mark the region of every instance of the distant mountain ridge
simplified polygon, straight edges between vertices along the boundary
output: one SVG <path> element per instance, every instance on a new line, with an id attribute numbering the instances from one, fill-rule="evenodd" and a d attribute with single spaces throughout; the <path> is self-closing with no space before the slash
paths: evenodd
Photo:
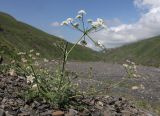
<path id="1" fill-rule="evenodd" d="M 137 42 L 122 46 L 123 47 L 116 48 L 108 51 L 105 58 L 106 58 L 106 61 L 122 63 L 124 63 L 126 59 L 129 59 L 134 61 L 138 64 L 146 65 L 150 66 L 154 66 L 159 67 L 160 65 L 160 36 L 156 36 L 148 39 L 142 40 Z"/>
<path id="2" fill-rule="evenodd" d="M 48 34 L 34 27 L 19 21 L 18 21 L 13 17 L 5 13 L 1 12 L 0 13 L 0 47 L 1 51 L 3 49 L 8 50 L 8 53 L 5 54 L 9 54 L 9 52 L 12 54 L 19 51 L 28 51 L 31 49 L 33 49 L 38 52 L 41 53 L 42 56 L 51 59 L 58 58 L 62 55 L 54 45 L 55 43 L 59 43 L 61 41 L 66 41 L 61 38 L 57 37 L 53 35 Z M 90 61 L 101 60 L 102 58 L 99 52 L 93 51 L 92 49 L 78 45 L 73 51 L 70 56 L 70 59 L 75 60 Z M 70 47 L 74 44 L 69 43 L 69 47 Z"/>

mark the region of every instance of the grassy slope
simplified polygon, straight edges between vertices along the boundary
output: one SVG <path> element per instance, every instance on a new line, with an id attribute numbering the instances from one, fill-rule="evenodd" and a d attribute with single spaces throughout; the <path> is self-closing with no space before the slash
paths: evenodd
<path id="1" fill-rule="evenodd" d="M 16 51 L 27 51 L 31 49 L 35 49 L 36 51 L 41 53 L 43 57 L 46 57 L 51 59 L 60 57 L 60 53 L 53 44 L 58 42 L 62 40 L 62 39 L 52 35 L 50 35 L 42 31 L 24 23 L 18 21 L 14 18 L 7 14 L 0 12 L 0 50 L 5 49 L 7 56 L 9 53 L 14 54 L 13 49 Z M 159 66 L 160 62 L 160 49 L 159 51 L 160 45 L 160 36 L 156 37 L 138 42 L 120 47 L 109 51 L 105 57 L 106 61 L 123 63 L 126 59 L 130 59 L 140 64 L 147 65 Z M 80 46 L 77 46 L 73 52 L 72 51 L 70 59 L 77 60 L 90 61 L 101 60 L 103 59 L 103 55 L 92 50 L 88 48 Z M 69 44 L 70 48 L 73 44 Z"/>
<path id="2" fill-rule="evenodd" d="M 147 65 L 152 66 L 159 66 L 160 64 L 160 36 L 156 36 L 158 37 L 155 37 L 148 39 L 137 42 L 120 47 L 112 50 L 107 53 L 107 55 L 106 60 L 111 61 L 118 62 L 122 63 L 123 62 L 127 59 L 130 59 L 134 61 L 139 64 Z"/>
<path id="3" fill-rule="evenodd" d="M 29 25 L 18 21 L 10 15 L 0 12 L 0 50 L 5 49 L 9 49 L 8 52 L 8 53 L 4 52 L 7 54 L 9 54 L 9 50 L 12 55 L 13 53 L 13 49 L 16 51 L 27 51 L 31 49 L 35 49 L 36 51 L 41 53 L 42 56 L 48 58 L 52 59 L 53 58 L 57 58 L 60 56 L 60 52 L 57 49 L 53 44 L 58 42 L 62 40 L 62 39 L 52 35 L 50 35 L 44 32 Z M 77 46 L 73 52 L 72 53 L 70 59 L 77 60 L 81 60 L 85 61 L 92 60 L 92 61 L 101 59 L 99 53 L 92 50 L 88 48 L 80 46 Z M 73 46 L 72 45 L 70 42 L 69 47 Z"/>

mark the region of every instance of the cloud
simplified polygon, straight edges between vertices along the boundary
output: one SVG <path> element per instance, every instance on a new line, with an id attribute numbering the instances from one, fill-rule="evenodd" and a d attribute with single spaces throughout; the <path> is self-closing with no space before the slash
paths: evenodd
<path id="1" fill-rule="evenodd" d="M 57 22 L 53 22 L 52 21 L 51 26 L 55 27 L 59 27 L 60 25 L 60 23 L 56 21 Z"/>
<path id="2" fill-rule="evenodd" d="M 134 4 L 140 8 L 146 7 L 150 7 L 154 8 L 155 7 L 159 7 L 160 5 L 160 1 L 158 0 L 134 0 Z"/>
<path id="3" fill-rule="evenodd" d="M 110 20 L 105 20 L 105 24 L 106 22 L 107 26 L 112 27 L 113 26 L 117 26 L 123 23 L 117 18 L 115 18 Z"/>
<path id="4" fill-rule="evenodd" d="M 102 42 L 106 47 L 107 48 L 112 48 L 116 47 L 133 42 L 151 37 L 155 36 L 160 35 L 160 0 L 134 0 L 134 3 L 138 8 L 143 9 L 147 9 L 145 13 L 143 13 L 138 21 L 134 23 L 130 24 L 121 24 L 114 26 L 109 27 L 107 30 L 103 30 L 93 35 L 90 36 L 94 37 L 96 40 L 96 38 Z"/>

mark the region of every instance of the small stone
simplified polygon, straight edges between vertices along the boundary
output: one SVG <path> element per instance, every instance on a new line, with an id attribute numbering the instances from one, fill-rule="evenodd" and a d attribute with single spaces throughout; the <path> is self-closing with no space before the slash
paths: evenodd
<path id="1" fill-rule="evenodd" d="M 12 107 L 13 112 L 14 111 L 18 109 L 19 109 L 18 105 L 17 107 Z"/>
<path id="2" fill-rule="evenodd" d="M 111 116 L 111 112 L 109 110 L 105 110 L 107 111 L 104 111 L 104 116 Z"/>
<path id="3" fill-rule="evenodd" d="M 100 101 L 99 100 L 96 104 L 96 108 L 100 110 L 103 109 L 103 103 Z"/>
<path id="4" fill-rule="evenodd" d="M 115 107 L 119 107 L 121 104 L 121 102 L 120 101 L 116 101 L 114 105 Z"/>
<path id="5" fill-rule="evenodd" d="M 8 99 L 4 98 L 3 99 L 1 102 L 1 103 L 5 103 L 7 100 Z"/>
<path id="6" fill-rule="evenodd" d="M 32 103 L 31 106 L 33 109 L 36 108 L 36 104 L 34 103 Z"/>
<path id="7" fill-rule="evenodd" d="M 29 105 L 25 105 L 24 108 L 25 109 L 29 109 L 30 106 Z"/>
<path id="8" fill-rule="evenodd" d="M 5 113 L 5 116 L 13 116 L 15 115 L 11 115 L 7 110 Z"/>
<path id="9" fill-rule="evenodd" d="M 46 104 L 42 104 L 44 105 L 38 106 L 39 111 L 40 110 L 43 110 L 49 107 L 50 106 Z"/>
<path id="10" fill-rule="evenodd" d="M 124 110 L 121 111 L 122 115 L 123 116 L 130 116 L 131 114 L 131 112 Z"/>
<path id="11" fill-rule="evenodd" d="M 0 96 L 0 103 L 3 99 L 2 96 L 1 98 Z M 1 92 L 0 95 L 1 97 Z"/>
<path id="12" fill-rule="evenodd" d="M 0 104 L 0 108 L 4 109 L 5 107 L 5 105 L 3 103 L 1 106 Z"/>
<path id="13" fill-rule="evenodd" d="M 21 106 L 23 106 L 25 104 L 23 100 L 19 99 L 17 99 L 16 102 Z"/>
<path id="14" fill-rule="evenodd" d="M 52 115 L 53 110 L 48 110 L 39 114 L 41 115 L 39 116 L 48 116 Z"/>
<path id="15" fill-rule="evenodd" d="M 123 97 L 120 97 L 119 100 L 120 101 L 124 101 L 127 100 Z"/>
<path id="16" fill-rule="evenodd" d="M 137 109 L 132 109 L 131 112 L 132 110 L 133 114 L 137 114 L 138 113 Z"/>
<path id="17" fill-rule="evenodd" d="M 30 116 L 30 113 L 28 112 L 25 112 L 18 114 L 18 116 Z"/>
<path id="18" fill-rule="evenodd" d="M 111 96 L 106 95 L 105 98 L 106 99 L 110 97 Z"/>
<path id="19" fill-rule="evenodd" d="M 95 101 L 93 100 L 91 101 L 90 101 L 89 105 L 93 106 L 95 103 Z"/>
<path id="20" fill-rule="evenodd" d="M 56 111 L 51 114 L 54 116 L 64 116 L 64 112 L 62 111 Z"/>
<path id="21" fill-rule="evenodd" d="M 26 78 L 22 76 L 18 76 L 19 79 L 23 80 L 27 79 Z"/>
<path id="22" fill-rule="evenodd" d="M 40 103 L 36 101 L 33 102 L 37 105 L 35 106 L 40 106 Z"/>
<path id="23" fill-rule="evenodd" d="M 78 113 L 79 116 L 89 116 L 90 114 L 90 113 L 95 111 L 95 109 L 89 109 L 91 110 L 84 109 L 83 111 Z M 90 111 L 91 111 L 91 112 L 90 112 Z"/>
<path id="24" fill-rule="evenodd" d="M 69 116 L 74 116 L 78 114 L 78 111 L 77 111 L 73 109 L 69 109 L 69 114 L 68 112 Z"/>
<path id="25" fill-rule="evenodd" d="M 3 109 L 0 109 L 0 116 L 5 116 L 5 113 Z"/>

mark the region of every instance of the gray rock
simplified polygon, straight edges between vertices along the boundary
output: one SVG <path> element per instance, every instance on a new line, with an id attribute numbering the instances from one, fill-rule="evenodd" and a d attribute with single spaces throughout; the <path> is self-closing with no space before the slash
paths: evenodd
<path id="1" fill-rule="evenodd" d="M 131 112 L 126 110 L 122 110 L 121 113 L 122 111 L 122 116 L 130 116 L 131 114 Z"/>
<path id="2" fill-rule="evenodd" d="M 0 116 L 5 116 L 5 111 L 2 109 L 0 109 Z"/>
<path id="3" fill-rule="evenodd" d="M 4 99 L 0 102 L 3 104 L 7 101 L 7 98 L 2 98 Z"/>
<path id="4" fill-rule="evenodd" d="M 5 116 L 16 116 L 11 114 L 10 115 L 9 111 L 6 111 L 5 114 Z"/>
<path id="5" fill-rule="evenodd" d="M 109 110 L 105 110 L 104 112 L 104 116 L 111 116 L 111 112 Z"/>
<path id="6" fill-rule="evenodd" d="M 30 112 L 22 112 L 24 113 L 19 113 L 18 116 L 30 116 Z"/>
<path id="7" fill-rule="evenodd" d="M 45 104 L 43 104 L 37 108 L 39 109 L 37 110 L 44 110 L 50 107 L 48 106 L 50 105 Z"/>
<path id="8" fill-rule="evenodd" d="M 53 112 L 53 110 L 48 110 L 39 114 L 42 116 L 51 116 Z"/>
<path id="9" fill-rule="evenodd" d="M 77 116 L 78 113 L 79 112 L 73 109 L 69 109 L 69 116 Z"/>

